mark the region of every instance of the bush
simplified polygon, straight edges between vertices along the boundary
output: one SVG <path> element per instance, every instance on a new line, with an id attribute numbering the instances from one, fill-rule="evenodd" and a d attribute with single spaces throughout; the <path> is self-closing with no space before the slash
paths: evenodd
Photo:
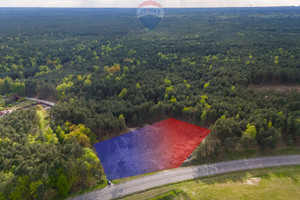
<path id="1" fill-rule="evenodd" d="M 68 194 L 70 190 L 70 186 L 69 181 L 68 181 L 66 176 L 63 174 L 61 174 L 58 179 L 57 182 L 57 184 L 58 194 L 62 196 L 62 197 L 66 197 Z"/>

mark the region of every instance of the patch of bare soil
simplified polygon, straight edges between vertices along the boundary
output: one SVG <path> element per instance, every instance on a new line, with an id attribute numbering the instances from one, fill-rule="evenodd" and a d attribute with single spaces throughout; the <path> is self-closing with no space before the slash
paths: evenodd
<path id="1" fill-rule="evenodd" d="M 248 185 L 258 185 L 258 184 L 261 180 L 261 178 L 249 178 L 251 179 L 247 179 L 244 183 Z"/>
<path id="2" fill-rule="evenodd" d="M 283 92 L 288 92 L 292 90 L 293 89 L 294 89 L 298 92 L 300 92 L 300 85 L 251 85 L 247 88 L 252 89 L 255 91 L 256 91 L 273 90 Z"/>

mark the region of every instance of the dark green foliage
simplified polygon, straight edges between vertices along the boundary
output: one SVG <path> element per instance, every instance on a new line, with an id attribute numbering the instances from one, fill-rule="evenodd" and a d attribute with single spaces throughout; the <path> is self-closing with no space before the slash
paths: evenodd
<path id="1" fill-rule="evenodd" d="M 61 138 L 58 143 L 55 139 L 49 137 L 56 137 L 55 133 L 51 136 L 51 129 L 44 131 L 39 128 L 39 119 L 34 108 L 29 110 L 16 111 L 11 114 L 0 119 L 0 194 L 6 198 L 15 199 L 52 199 L 59 195 L 64 197 L 68 194 L 70 190 L 77 191 L 89 187 L 93 187 L 101 177 L 101 168 L 99 160 L 91 149 L 82 148 L 79 143 L 81 141 L 73 137 L 65 141 Z M 56 133 L 64 131 L 61 128 L 57 128 Z"/>
<path id="2" fill-rule="evenodd" d="M 100 164 L 87 147 L 95 143 L 120 134 L 128 127 L 138 127 L 172 117 L 209 128 L 213 131 L 200 146 L 197 155 L 198 159 L 215 158 L 220 151 L 248 148 L 275 148 L 278 144 L 299 145 L 300 139 L 300 93 L 295 90 L 283 92 L 277 91 L 255 91 L 248 88 L 252 84 L 275 86 L 285 84 L 294 86 L 300 83 L 300 23 L 299 8 L 203 9 L 166 9 L 165 17 L 154 31 L 144 31 L 136 18 L 134 9 L 20 9 L 0 8 L 0 93 L 33 96 L 59 102 L 50 112 L 50 129 L 41 130 L 40 119 L 33 109 L 17 112 L 0 119 L 0 198 L 54 199 L 82 189 L 93 187 L 101 178 Z M 77 134 L 73 127 L 84 125 L 84 130 L 91 130 L 88 134 Z M 87 161 L 92 167 L 86 166 Z M 0 110 L 2 104 L 0 96 Z"/>
<path id="3" fill-rule="evenodd" d="M 70 188 L 70 186 L 69 182 L 67 178 L 64 174 L 61 174 L 58 179 L 57 182 L 57 184 L 58 192 L 61 196 L 66 197 L 69 192 Z"/>

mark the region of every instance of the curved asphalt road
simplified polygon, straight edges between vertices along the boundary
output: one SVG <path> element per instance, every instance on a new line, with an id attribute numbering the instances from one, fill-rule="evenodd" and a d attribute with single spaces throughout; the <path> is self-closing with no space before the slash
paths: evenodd
<path id="1" fill-rule="evenodd" d="M 221 162 L 213 164 L 209 164 L 197 166 L 179 168 L 172 170 L 163 171 L 149 176 L 143 177 L 122 183 L 109 186 L 105 188 L 79 196 L 72 198 L 74 200 L 107 200 L 116 198 L 133 193 L 155 187 L 167 184 L 206 176 L 219 174 L 238 171 L 245 170 L 260 168 L 281 166 L 290 165 L 300 165 L 300 155 L 292 155 L 288 156 L 264 157 L 259 158 L 247 159 L 233 161 Z"/>

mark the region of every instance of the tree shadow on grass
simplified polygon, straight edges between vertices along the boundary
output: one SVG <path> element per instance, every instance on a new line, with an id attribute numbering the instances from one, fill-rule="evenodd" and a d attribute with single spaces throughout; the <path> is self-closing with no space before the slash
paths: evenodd
<path id="1" fill-rule="evenodd" d="M 248 176 L 249 178 L 249 172 L 247 171 L 241 171 L 230 173 L 225 173 L 213 174 L 218 170 L 212 167 L 210 169 L 209 166 L 208 167 L 209 169 L 205 169 L 207 175 L 203 176 L 203 172 L 201 168 L 199 168 L 195 169 L 193 176 L 196 178 L 193 180 L 197 182 L 195 183 L 211 184 L 220 183 L 218 184 L 227 183 L 228 181 L 237 182 L 243 182 Z M 203 177 L 199 177 L 200 174 Z"/>
<path id="2" fill-rule="evenodd" d="M 263 168 L 254 169 L 250 170 L 246 170 L 234 172 L 218 174 L 213 175 L 209 175 L 202 177 L 197 178 L 198 176 L 203 174 L 203 169 L 199 168 L 195 168 L 194 175 L 195 179 L 193 180 L 195 181 L 200 184 L 200 183 L 207 184 L 216 184 L 216 183 L 220 184 L 225 183 L 229 181 L 236 182 L 243 182 L 247 179 L 253 177 L 257 177 L 266 179 L 277 178 L 289 178 L 295 182 L 295 183 L 299 183 L 299 176 L 298 178 L 296 174 L 300 174 L 299 173 L 295 173 L 295 171 L 300 171 L 300 166 L 286 166 L 284 170 L 280 167 L 280 168 L 275 167 Z M 213 173 L 216 169 L 212 168 L 210 169 L 205 169 L 207 170 L 211 170 L 207 172 L 209 173 Z"/>
<path id="3" fill-rule="evenodd" d="M 260 174 L 258 174 L 255 176 L 269 180 L 273 178 L 290 178 L 295 183 L 300 183 L 298 174 L 300 173 L 300 166 L 296 165 L 297 166 L 287 166 L 284 171 L 279 168 L 270 168 L 268 169 L 268 173 Z M 265 170 L 267 170 L 266 168 Z"/>

